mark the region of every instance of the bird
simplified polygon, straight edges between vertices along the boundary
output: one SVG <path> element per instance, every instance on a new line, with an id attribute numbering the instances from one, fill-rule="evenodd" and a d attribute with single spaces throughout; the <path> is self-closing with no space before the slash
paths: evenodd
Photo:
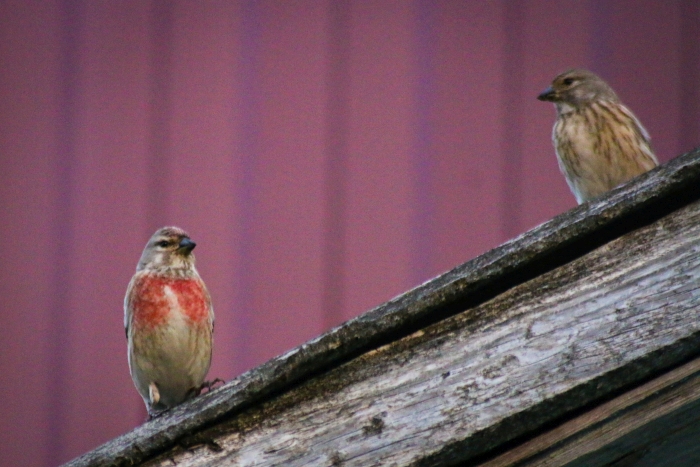
<path id="1" fill-rule="evenodd" d="M 214 313 L 209 293 L 195 266 L 195 257 L 193 253 L 196 244 L 183 229 L 171 226 L 158 229 L 148 241 L 137 265 L 136 271 L 128 285 L 124 301 L 125 327 L 128 346 L 128 360 L 131 377 L 146 406 L 150 419 L 179 404 L 200 394 L 204 387 L 211 389 L 211 383 L 204 382 L 211 364 L 214 322 Z"/>
<path id="2" fill-rule="evenodd" d="M 560 169 L 579 204 L 592 199 L 657 166 L 659 162 L 651 148 L 649 134 L 632 112 L 621 102 L 617 95 L 607 83 L 591 71 L 579 68 L 567 71 L 555 77 L 551 85 L 537 96 L 539 100 L 553 102 L 558 115 L 553 128 L 552 138 Z"/>

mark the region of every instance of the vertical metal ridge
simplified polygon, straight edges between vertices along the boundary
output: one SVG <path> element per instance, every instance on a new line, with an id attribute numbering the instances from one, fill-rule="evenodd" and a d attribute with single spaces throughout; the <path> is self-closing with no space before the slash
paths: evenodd
<path id="1" fill-rule="evenodd" d="M 69 418 L 67 403 L 70 339 L 72 316 L 70 307 L 71 293 L 70 281 L 72 274 L 71 258 L 75 243 L 74 211 L 76 186 L 75 176 L 77 108 L 79 69 L 80 65 L 79 52 L 83 20 L 82 15 L 83 3 L 79 0 L 63 0 L 60 5 L 61 53 L 59 68 L 59 119 L 57 123 L 56 168 L 55 176 L 57 192 L 52 219 L 54 243 L 53 286 L 54 304 L 51 316 L 51 340 L 48 347 L 50 402 L 47 412 L 48 440 L 46 447 L 46 465 L 55 465 L 63 460 L 68 453 L 66 447 L 65 427 Z"/>
<path id="2" fill-rule="evenodd" d="M 680 33 L 681 63 L 679 90 L 681 98 L 679 138 L 681 152 L 688 151 L 700 145 L 700 9 L 700 3 L 696 0 L 684 0 L 680 3 L 681 13 L 681 29 Z"/>
<path id="3" fill-rule="evenodd" d="M 146 239 L 159 227 L 169 223 L 169 216 L 167 199 L 168 193 L 169 162 L 171 157 L 172 144 L 171 131 L 172 93 L 172 66 L 174 26 L 174 3 L 154 1 L 151 5 L 150 30 L 151 53 L 150 60 L 149 118 L 150 122 L 148 173 L 147 216 L 147 230 L 144 234 Z"/>
<path id="4" fill-rule="evenodd" d="M 260 130 L 259 112 L 260 102 L 259 73 L 259 60 L 261 44 L 261 13 L 258 1 L 248 0 L 241 7 L 241 53 L 239 67 L 241 88 L 240 93 L 241 137 L 240 156 L 241 160 L 237 200 L 240 204 L 241 220 L 241 238 L 239 246 L 240 272 L 236 280 L 235 301 L 237 305 L 236 316 L 236 348 L 237 367 L 242 370 L 252 367 L 256 361 L 255 356 L 250 354 L 251 342 L 249 331 L 252 326 L 252 314 L 256 312 L 253 299 L 255 278 L 254 274 L 255 256 L 255 216 L 256 207 L 255 186 L 256 167 L 260 152 L 259 134 Z"/>
<path id="5" fill-rule="evenodd" d="M 433 183 L 434 169 L 432 153 L 433 128 L 431 122 L 432 105 L 435 99 L 434 88 L 434 64 L 432 59 L 435 54 L 434 3 L 424 0 L 416 0 L 414 8 L 415 20 L 415 38 L 414 42 L 416 83 L 415 90 L 414 130 L 415 134 L 412 152 L 412 160 L 414 175 L 412 221 L 411 238 L 412 246 L 410 271 L 412 275 L 410 279 L 413 283 L 420 283 L 428 279 L 432 272 L 433 242 L 433 228 L 436 202 Z"/>
<path id="6" fill-rule="evenodd" d="M 503 134 L 501 138 L 504 158 L 503 175 L 503 192 L 501 218 L 501 227 L 502 235 L 506 238 L 512 238 L 521 233 L 522 228 L 523 190 L 522 184 L 523 170 L 523 143 L 522 130 L 524 126 L 524 115 L 526 111 L 523 105 L 524 92 L 523 88 L 524 78 L 524 47 L 523 42 L 526 7 L 522 0 L 505 1 L 503 5 L 504 11 L 505 50 L 503 69 L 503 106 Z"/>
<path id="7" fill-rule="evenodd" d="M 345 271 L 347 266 L 346 247 L 347 214 L 346 210 L 347 196 L 349 107 L 350 77 L 349 63 L 350 59 L 351 23 L 351 3 L 347 0 L 332 0 L 328 2 L 329 11 L 328 32 L 328 59 L 326 129 L 326 149 L 324 237 L 322 268 L 323 268 L 323 280 L 322 303 L 325 323 L 323 327 L 328 328 L 337 325 L 343 321 L 346 307 L 345 292 Z"/>

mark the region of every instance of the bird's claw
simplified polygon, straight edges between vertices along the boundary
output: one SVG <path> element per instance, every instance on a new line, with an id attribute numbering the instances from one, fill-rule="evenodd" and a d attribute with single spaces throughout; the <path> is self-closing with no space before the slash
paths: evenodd
<path id="1" fill-rule="evenodd" d="M 207 392 L 211 392 L 213 389 L 217 384 L 221 384 L 221 385 L 225 384 L 225 381 L 219 378 L 217 378 L 211 381 L 206 381 L 202 383 L 199 389 L 199 391 L 200 395 L 206 387 L 207 391 Z"/>

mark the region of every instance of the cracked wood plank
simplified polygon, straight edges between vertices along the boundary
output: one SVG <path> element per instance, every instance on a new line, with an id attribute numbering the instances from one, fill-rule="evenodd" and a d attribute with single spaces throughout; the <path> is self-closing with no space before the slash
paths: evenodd
<path id="1" fill-rule="evenodd" d="M 489 301 L 377 349 L 303 383 L 280 396 L 183 440 L 188 449 L 176 448 L 145 464 L 151 466 L 172 465 L 307 466 L 449 465 L 495 455 L 498 447 L 554 423 L 633 384 L 637 384 L 700 351 L 700 216 L 700 202 L 696 202 L 656 222 L 614 240 L 573 261 L 512 288 Z"/>

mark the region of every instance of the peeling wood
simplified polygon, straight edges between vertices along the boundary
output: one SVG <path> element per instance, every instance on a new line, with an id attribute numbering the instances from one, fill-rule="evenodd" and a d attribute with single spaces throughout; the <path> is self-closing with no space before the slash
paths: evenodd
<path id="1" fill-rule="evenodd" d="M 163 452 L 180 449 L 195 432 L 201 438 L 203 433 L 258 411 L 260 417 L 267 417 L 264 407 L 278 406 L 289 393 L 305 387 L 311 388 L 307 398 L 314 397 L 314 381 L 370 358 L 381 358 L 390 349 L 428 337 L 432 340 L 427 348 L 440 348 L 444 339 L 450 340 L 452 335 L 430 335 L 444 324 L 466 319 L 461 328 L 474 331 L 489 321 L 488 303 L 511 295 L 513 290 L 567 265 L 620 237 L 652 223 L 700 198 L 700 150 L 680 157 L 591 203 L 584 204 L 477 258 L 464 264 L 317 338 L 245 374 L 221 388 L 187 403 L 69 463 L 75 466 L 100 465 L 135 465 Z M 632 380 L 648 377 L 652 372 L 680 362 L 697 348 L 696 336 L 691 333 L 686 340 L 680 339 L 659 356 L 654 353 L 638 356 L 640 361 L 646 359 L 651 363 L 635 367 L 633 361 L 625 367 L 625 355 L 609 354 L 611 361 L 619 361 L 632 375 Z M 496 380 L 508 375 L 511 368 L 520 364 L 512 359 L 482 369 L 481 380 Z M 433 464 L 429 456 L 424 459 L 424 465 L 438 465 L 449 460 L 451 451 L 461 452 L 470 446 L 448 444 L 436 452 L 442 453 Z M 378 416 L 384 424 L 381 434 L 367 439 L 383 437 L 390 425 L 381 412 L 368 414 L 355 429 L 359 433 Z M 477 394 L 476 380 L 461 385 L 462 403 L 467 405 Z M 342 451 L 335 450 L 322 460 L 330 465 L 343 465 L 350 461 Z M 455 369 L 444 369 L 438 374 L 440 380 L 451 381 L 463 376 Z M 587 397 L 598 397 L 605 392 L 588 386 L 580 391 Z M 496 447 L 484 433 L 479 450 Z M 397 356 L 398 361 L 412 362 L 415 355 L 408 351 Z M 588 350 L 584 348 L 571 351 L 568 358 L 573 361 Z M 531 339 L 537 336 L 538 328 L 525 328 Z M 502 429 L 497 425 L 487 429 L 497 434 Z M 630 375 L 618 375 L 619 385 Z M 533 428 L 523 422 L 522 433 Z M 541 283 L 540 288 L 546 291 L 550 283 Z"/>

